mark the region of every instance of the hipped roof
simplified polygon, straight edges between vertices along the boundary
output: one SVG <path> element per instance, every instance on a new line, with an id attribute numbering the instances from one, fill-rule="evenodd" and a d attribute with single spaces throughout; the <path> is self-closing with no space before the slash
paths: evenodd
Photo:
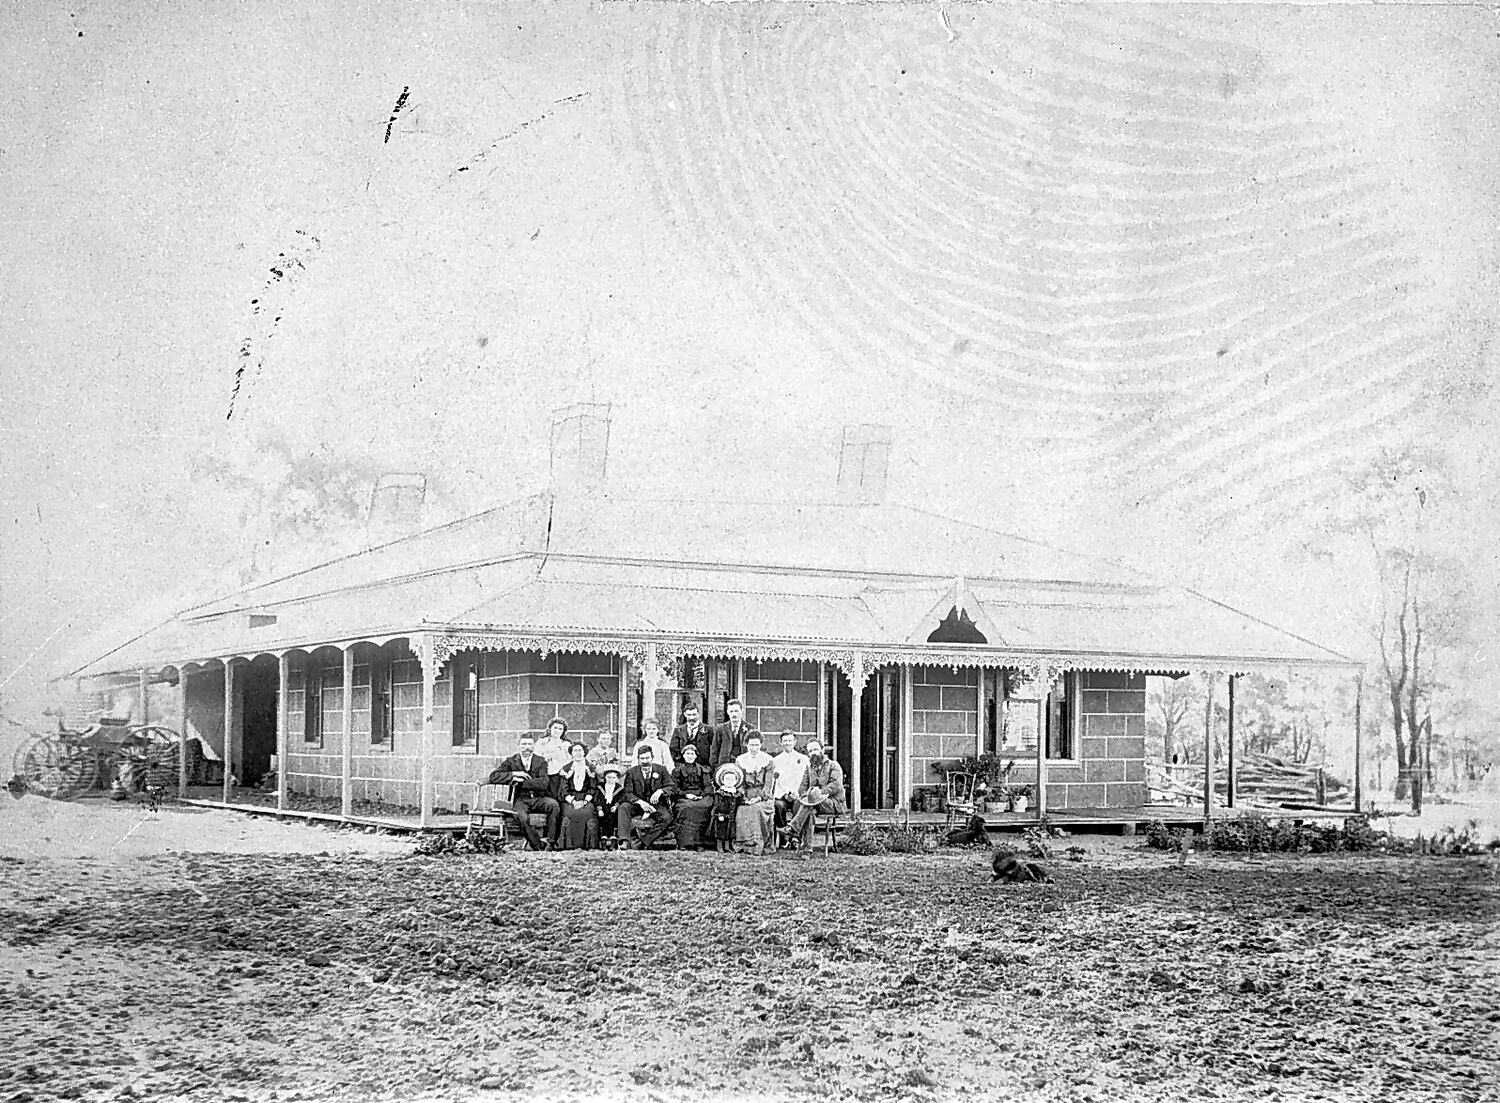
<path id="1" fill-rule="evenodd" d="M 1147 580 L 1115 564 L 995 530 L 898 504 L 752 503 L 705 512 L 693 501 L 543 493 L 246 589 L 189 609 L 71 673 L 83 677 L 362 640 L 381 641 L 422 631 L 481 632 L 890 648 L 922 644 L 951 597 L 1001 636 L 986 646 L 1016 652 L 1108 659 L 1136 667 L 1168 670 L 1276 665 L 1350 666 L 1341 655 L 1190 591 Z"/>

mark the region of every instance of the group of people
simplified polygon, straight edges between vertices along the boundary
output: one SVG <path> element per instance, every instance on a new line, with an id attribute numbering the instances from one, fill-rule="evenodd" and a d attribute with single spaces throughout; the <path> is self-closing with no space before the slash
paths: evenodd
<path id="1" fill-rule="evenodd" d="M 745 723 L 742 702 L 731 699 L 726 706 L 727 722 L 711 727 L 703 724 L 696 703 L 684 707 L 684 723 L 674 728 L 669 742 L 662 740 L 656 720 L 648 718 L 634 750 L 634 765 L 619 763 L 603 741 L 590 752 L 581 742 L 567 740 L 568 726 L 560 717 L 551 721 L 542 741 L 525 734 L 516 753 L 505 759 L 489 776 L 488 783 L 512 785 L 514 813 L 531 849 L 649 848 L 668 839 L 681 848 L 713 848 L 759 855 L 778 846 L 796 848 L 809 844 L 815 813 L 842 814 L 847 811 L 843 772 L 815 735 L 799 750 L 794 732 L 782 731 L 775 755 L 766 752 L 762 733 Z M 546 817 L 542 834 L 529 821 L 534 813 Z"/>

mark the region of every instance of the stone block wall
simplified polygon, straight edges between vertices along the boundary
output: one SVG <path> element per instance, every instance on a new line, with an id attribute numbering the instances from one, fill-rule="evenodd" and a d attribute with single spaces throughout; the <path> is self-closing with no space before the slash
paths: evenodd
<path id="1" fill-rule="evenodd" d="M 1076 676 L 1076 705 L 1080 715 L 1075 731 L 1075 760 L 1069 761 L 1049 760 L 1047 795 L 1048 809 L 1096 807 L 1127 807 L 1146 803 L 1145 764 L 1145 676 L 1122 673 L 1082 672 Z M 1036 775 L 1034 759 L 1018 759 L 1013 784 L 1035 784 Z"/>
<path id="2" fill-rule="evenodd" d="M 953 670 L 946 667 L 914 667 L 910 670 L 912 681 L 912 728 L 909 745 L 911 749 L 910 779 L 913 788 L 943 785 L 943 776 L 933 768 L 936 764 L 976 753 L 976 737 L 978 729 L 978 671 L 974 669 Z"/>
<path id="3" fill-rule="evenodd" d="M 818 732 L 818 689 L 819 668 L 817 663 L 783 660 L 747 661 L 745 668 L 745 707 L 747 723 L 761 731 L 765 737 L 765 750 L 774 754 L 780 744 L 778 733 L 788 729 L 796 733 L 799 743 Z"/>
<path id="4" fill-rule="evenodd" d="M 601 737 L 612 740 L 619 724 L 619 658 L 615 656 L 505 652 L 479 653 L 478 736 L 475 744 L 455 746 L 452 741 L 453 663 L 446 664 L 434 684 L 433 702 L 435 806 L 454 812 L 472 803 L 473 789 L 501 759 L 514 752 L 523 733 L 541 736 L 550 720 L 559 715 L 569 724 L 569 737 L 591 746 Z M 398 645 L 389 663 L 394 727 L 388 743 L 371 744 L 370 651 L 357 651 L 353 674 L 352 773 L 354 799 L 414 807 L 420 804 L 422 716 L 422 669 L 415 657 Z M 342 762 L 342 668 L 342 660 L 324 667 L 322 745 L 303 743 L 305 682 L 304 668 L 294 661 L 289 681 L 289 785 L 295 791 L 336 798 L 340 792 Z"/>

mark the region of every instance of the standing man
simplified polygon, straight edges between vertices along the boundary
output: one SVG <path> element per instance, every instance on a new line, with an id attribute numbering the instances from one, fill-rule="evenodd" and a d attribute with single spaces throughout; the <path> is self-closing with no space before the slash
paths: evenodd
<path id="1" fill-rule="evenodd" d="M 530 849 L 539 850 L 555 845 L 561 821 L 560 805 L 551 795 L 551 782 L 547 760 L 536 751 L 536 740 L 526 733 L 520 739 L 518 752 L 502 761 L 489 777 L 489 784 L 513 783 L 514 787 L 513 809 Z M 528 817 L 533 813 L 546 815 L 545 840 L 539 837 Z"/>
<path id="2" fill-rule="evenodd" d="M 696 763 L 707 768 L 711 760 L 712 741 L 713 733 L 707 726 L 701 723 L 699 707 L 695 702 L 689 701 L 684 708 L 685 723 L 674 728 L 671 737 L 669 749 L 674 761 L 679 762 L 683 760 L 682 748 L 687 745 L 694 745 L 697 751 Z"/>
<path id="3" fill-rule="evenodd" d="M 814 813 L 844 815 L 847 811 L 844 776 L 840 764 L 831 757 L 825 757 L 821 740 L 814 735 L 806 744 L 808 763 L 801 785 L 800 806 L 790 822 L 789 841 L 792 846 L 804 845 L 808 840 Z"/>
<path id="4" fill-rule="evenodd" d="M 809 762 L 808 756 L 797 751 L 795 747 L 795 733 L 788 730 L 780 733 L 780 749 L 773 759 L 775 770 L 772 791 L 777 827 L 785 832 L 798 809 L 798 798 L 803 789 L 804 778 Z"/>
<path id="5" fill-rule="evenodd" d="M 626 774 L 623 797 L 617 810 L 617 833 L 622 845 L 629 845 L 636 849 L 648 849 L 672 827 L 674 818 L 670 798 L 670 776 L 664 767 L 654 762 L 653 750 L 643 742 L 637 746 L 637 765 Z M 647 820 L 640 838 L 632 843 L 634 826 L 641 820 Z"/>
<path id="6" fill-rule="evenodd" d="M 726 712 L 729 718 L 726 723 L 716 726 L 713 730 L 710 757 L 710 769 L 715 770 L 725 762 L 733 762 L 745 749 L 745 741 L 752 735 L 761 736 L 757 730 L 745 724 L 743 720 L 743 703 L 737 699 L 731 699 L 726 706 Z"/>

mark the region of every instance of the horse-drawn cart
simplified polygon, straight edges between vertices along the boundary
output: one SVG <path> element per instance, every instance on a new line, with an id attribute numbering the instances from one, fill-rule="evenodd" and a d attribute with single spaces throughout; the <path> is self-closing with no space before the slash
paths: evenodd
<path id="1" fill-rule="evenodd" d="M 157 724 L 132 725 L 103 721 L 80 731 L 60 727 L 56 734 L 34 735 L 15 752 L 14 773 L 24 781 L 30 792 L 50 798 L 67 799 L 118 779 L 127 790 L 141 789 L 150 781 L 163 790 L 177 778 L 180 749 L 178 732 Z"/>

